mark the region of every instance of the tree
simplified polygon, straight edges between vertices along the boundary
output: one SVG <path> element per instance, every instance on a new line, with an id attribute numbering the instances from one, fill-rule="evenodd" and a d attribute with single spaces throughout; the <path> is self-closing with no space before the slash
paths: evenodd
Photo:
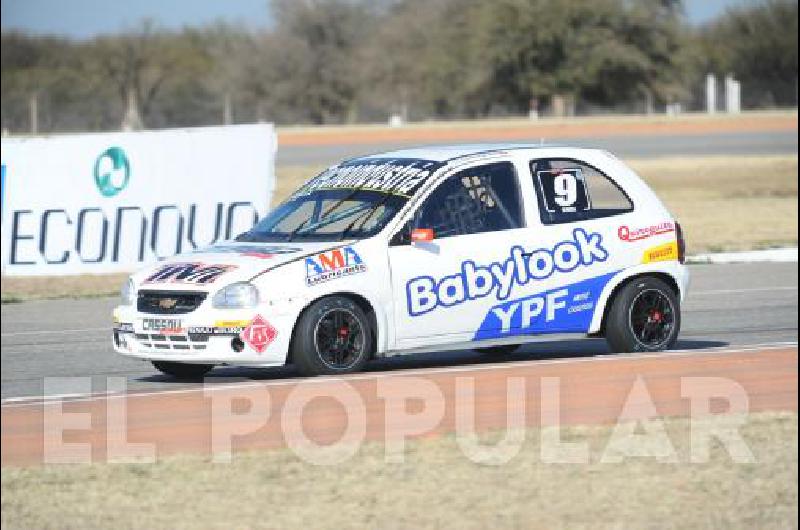
<path id="1" fill-rule="evenodd" d="M 730 9 L 722 17 L 699 29 L 697 39 L 700 52 L 698 69 L 703 75 L 709 71 L 721 76 L 731 73 L 742 82 L 742 99 L 745 106 L 797 105 L 798 50 L 798 4 L 796 0 L 768 0 L 757 5 Z"/>
<path id="2" fill-rule="evenodd" d="M 174 71 L 175 59 L 171 48 L 167 45 L 169 34 L 157 30 L 152 20 L 143 20 L 137 29 L 117 36 L 98 37 L 88 48 L 89 57 L 84 66 L 96 83 L 111 83 L 116 90 L 123 113 L 121 120 L 124 129 L 126 125 L 136 128 L 142 128 L 146 122 L 152 106 L 163 84 Z"/>
<path id="3" fill-rule="evenodd" d="M 721 75 L 732 73 L 743 83 L 743 104 L 750 107 L 797 104 L 797 0 L 765 0 L 759 5 L 732 9 L 718 20 L 698 29 L 688 26 L 680 0 L 364 0 L 271 0 L 273 26 L 258 31 L 220 22 L 201 27 L 168 32 L 146 21 L 131 31 L 81 41 L 8 32 L 2 34 L 2 126 L 14 132 L 29 131 L 35 113 L 42 131 L 118 130 L 121 124 L 152 127 L 189 126 L 269 120 L 279 123 L 332 123 L 385 120 L 388 113 L 401 113 L 412 119 L 523 115 L 535 97 L 545 111 L 553 101 L 576 101 L 578 112 L 592 112 L 596 108 L 635 111 L 652 108 L 658 102 L 687 101 L 692 87 L 702 87 L 702 76 L 711 71 Z"/>
<path id="4" fill-rule="evenodd" d="M 193 33 L 194 40 L 209 67 L 206 74 L 202 76 L 205 81 L 210 93 L 214 94 L 220 101 L 220 121 L 224 124 L 230 124 L 234 122 L 234 100 L 242 97 L 243 88 L 247 83 L 251 58 L 257 53 L 254 39 L 245 28 L 228 24 L 223 22 L 218 22 Z"/>
<path id="5" fill-rule="evenodd" d="M 492 98 L 521 111 L 526 109 L 530 98 L 549 99 L 558 94 L 610 106 L 651 94 L 660 99 L 675 97 L 678 83 L 668 83 L 678 70 L 676 58 L 681 48 L 679 8 L 674 2 L 647 0 L 631 3 L 620 0 L 573 0 L 555 3 L 542 0 L 499 0 L 490 4 L 482 4 L 476 9 L 472 26 L 476 28 L 471 44 L 480 67 L 485 69 L 483 90 Z"/>
<path id="6" fill-rule="evenodd" d="M 384 112 L 389 111 L 419 117 L 456 115 L 468 111 L 465 104 L 471 89 L 468 79 L 475 75 L 472 62 L 464 45 L 468 34 L 468 13 L 475 2 L 460 0 L 408 0 L 392 4 L 381 14 L 380 22 L 375 24 L 358 62 L 361 67 L 360 77 L 363 81 L 361 100 L 380 107 Z"/>
<path id="7" fill-rule="evenodd" d="M 52 117 L 48 111 L 48 100 L 56 91 L 64 90 L 63 81 L 71 77 L 74 66 L 70 61 L 71 52 L 74 47 L 71 42 L 61 38 L 49 37 L 32 38 L 17 32 L 3 33 L 2 40 L 2 128 L 17 131 L 36 132 L 42 124 L 46 130 L 52 125 Z"/>
<path id="8" fill-rule="evenodd" d="M 275 38 L 267 42 L 279 42 L 283 47 L 280 51 L 283 57 L 279 68 L 285 72 L 287 66 L 292 70 L 288 73 L 294 87 L 294 92 L 290 97 L 291 102 L 305 109 L 307 117 L 314 123 L 351 122 L 357 119 L 357 97 L 359 86 L 356 63 L 352 60 L 364 42 L 367 31 L 372 22 L 372 15 L 366 4 L 341 0 L 274 0 L 272 4 L 276 25 Z"/>

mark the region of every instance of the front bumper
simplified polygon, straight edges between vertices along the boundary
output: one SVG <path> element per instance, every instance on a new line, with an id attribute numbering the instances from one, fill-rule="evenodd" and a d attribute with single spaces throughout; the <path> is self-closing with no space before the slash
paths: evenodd
<path id="1" fill-rule="evenodd" d="M 188 314 L 168 315 L 156 315 L 141 313 L 133 306 L 119 306 L 114 311 L 114 327 L 112 335 L 112 344 L 116 352 L 128 357 L 151 361 L 156 360 L 203 364 L 223 364 L 257 366 L 277 366 L 285 364 L 294 323 L 293 315 L 260 307 L 246 310 L 224 310 L 202 307 Z M 257 317 L 267 325 L 259 324 L 259 332 L 246 331 Z"/>

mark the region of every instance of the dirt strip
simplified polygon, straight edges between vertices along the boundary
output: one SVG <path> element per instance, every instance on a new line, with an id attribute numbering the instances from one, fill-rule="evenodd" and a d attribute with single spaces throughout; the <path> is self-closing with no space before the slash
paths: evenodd
<path id="1" fill-rule="evenodd" d="M 798 126 L 796 114 L 755 114 L 717 117 L 693 116 L 670 118 L 627 117 L 574 119 L 570 120 L 544 119 L 540 121 L 520 120 L 497 121 L 439 122 L 432 124 L 413 124 L 399 128 L 371 125 L 343 127 L 291 128 L 278 130 L 279 146 L 347 145 L 398 142 L 414 142 L 418 143 L 437 142 L 529 141 L 540 138 L 549 141 L 553 139 L 616 136 L 663 135 L 701 135 L 715 133 L 796 131 Z"/>
<path id="2" fill-rule="evenodd" d="M 753 351 L 714 351 L 662 356 L 592 358 L 567 362 L 532 362 L 475 366 L 411 374 L 399 372 L 280 382 L 257 381 L 181 391 L 88 399 L 56 403 L 2 406 L 2 465 L 33 465 L 60 460 L 70 448 L 59 443 L 90 443 L 92 461 L 106 461 L 108 439 L 154 444 L 157 456 L 179 453 L 210 454 L 212 443 L 212 410 L 216 410 L 215 432 L 238 433 L 232 440 L 233 451 L 294 446 L 305 437 L 320 445 L 339 441 L 349 426 L 363 426 L 367 440 L 384 441 L 403 432 L 411 437 L 436 435 L 455 431 L 457 414 L 474 417 L 477 432 L 506 428 L 508 413 L 523 412 L 526 426 L 607 424 L 617 421 L 623 408 L 636 417 L 650 417 L 653 404 L 657 416 L 689 416 L 692 400 L 685 396 L 706 392 L 712 396 L 726 396 L 739 387 L 746 393 L 747 407 L 734 412 L 781 410 L 796 411 L 798 398 L 797 347 Z M 74 423 L 63 432 L 44 429 L 44 411 L 55 414 L 61 408 L 74 420 L 73 412 L 91 415 L 91 427 Z M 515 377 L 524 382 L 524 397 L 508 401 L 506 389 Z M 711 399 L 711 413 L 725 413 L 731 408 L 727 398 Z M 120 410 L 127 410 L 127 426 L 121 421 Z M 466 405 L 475 402 L 475 413 Z M 50 448 L 44 459 L 45 441 Z"/>

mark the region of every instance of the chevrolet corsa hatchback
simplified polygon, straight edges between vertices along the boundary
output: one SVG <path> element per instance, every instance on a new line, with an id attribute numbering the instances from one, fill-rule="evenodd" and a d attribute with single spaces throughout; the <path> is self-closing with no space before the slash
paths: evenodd
<path id="1" fill-rule="evenodd" d="M 160 371 L 178 377 L 200 377 L 216 365 L 276 366 L 292 363 L 306 375 L 345 373 L 359 370 L 369 359 L 422 351 L 469 348 L 498 353 L 511 352 L 521 344 L 566 335 L 604 336 L 614 352 L 656 351 L 673 346 L 681 325 L 680 303 L 689 284 L 681 228 L 656 196 L 631 169 L 607 152 L 592 149 L 511 145 L 479 145 L 409 149 L 348 160 L 321 173 L 236 240 L 178 256 L 133 275 L 122 289 L 122 304 L 114 310 L 113 342 L 117 353 L 150 361 Z"/>

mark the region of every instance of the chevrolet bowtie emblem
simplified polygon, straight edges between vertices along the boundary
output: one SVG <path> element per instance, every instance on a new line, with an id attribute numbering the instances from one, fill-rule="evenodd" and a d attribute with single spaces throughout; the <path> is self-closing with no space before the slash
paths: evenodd
<path id="1" fill-rule="evenodd" d="M 167 310 L 173 309 L 177 304 L 178 300 L 171 298 L 165 298 L 159 300 L 158 304 L 160 309 Z"/>

